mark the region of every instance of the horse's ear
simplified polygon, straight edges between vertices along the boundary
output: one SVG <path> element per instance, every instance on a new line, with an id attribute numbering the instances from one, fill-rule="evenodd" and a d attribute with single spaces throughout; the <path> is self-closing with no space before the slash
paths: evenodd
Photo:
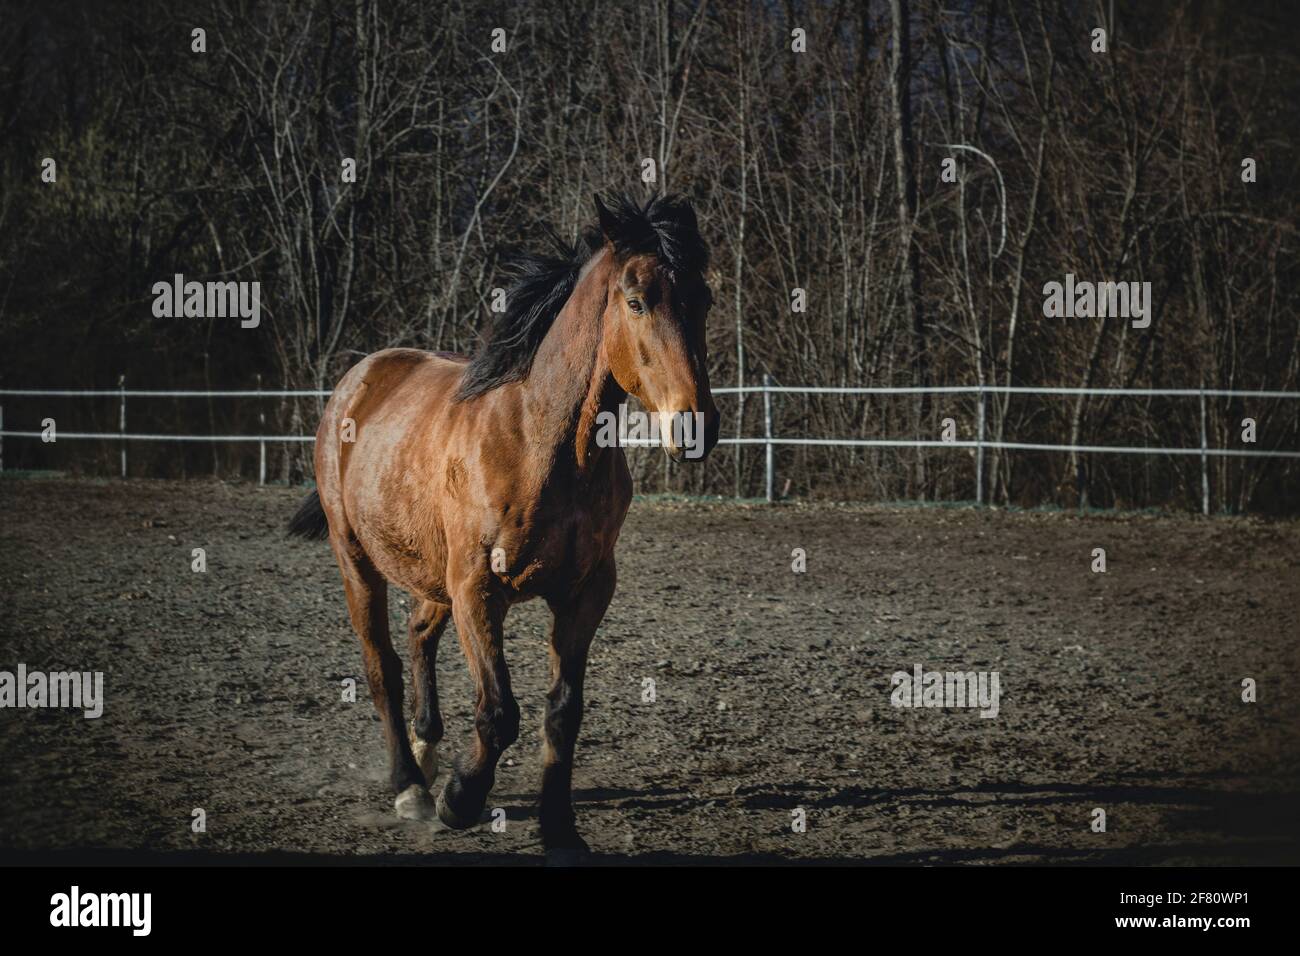
<path id="1" fill-rule="evenodd" d="M 616 224 L 616 217 L 606 205 L 599 194 L 594 194 L 593 199 L 596 210 L 600 231 L 605 239 L 612 242 Z"/>

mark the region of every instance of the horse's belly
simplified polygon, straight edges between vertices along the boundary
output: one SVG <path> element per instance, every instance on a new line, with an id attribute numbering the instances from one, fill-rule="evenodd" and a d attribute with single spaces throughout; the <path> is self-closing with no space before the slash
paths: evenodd
<path id="1" fill-rule="evenodd" d="M 419 537 L 411 527 L 395 527 L 382 518 L 375 521 L 362 521 L 356 528 L 357 539 L 370 561 L 381 574 L 392 583 L 412 593 L 428 599 L 446 603 L 448 599 L 445 585 L 446 557 L 445 548 L 438 542 Z"/>

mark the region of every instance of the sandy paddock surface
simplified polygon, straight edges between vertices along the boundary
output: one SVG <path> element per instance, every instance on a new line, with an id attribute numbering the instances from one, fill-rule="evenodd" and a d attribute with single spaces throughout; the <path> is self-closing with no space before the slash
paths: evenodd
<path id="1" fill-rule="evenodd" d="M 599 862 L 1148 863 L 1300 863 L 1300 609 L 1300 524 L 1248 520 L 789 504 L 778 506 L 637 500 L 620 541 L 620 588 L 593 649 L 574 789 L 580 825 Z M 378 721 L 369 700 L 329 546 L 286 539 L 282 529 L 303 490 L 214 483 L 51 479 L 0 480 L 0 669 L 104 671 L 106 706 L 96 721 L 69 710 L 0 710 L 0 856 L 23 860 L 48 850 L 113 847 L 208 859 L 263 852 L 291 861 L 541 863 L 535 811 L 547 620 L 543 603 L 516 608 L 507 621 L 507 652 L 525 729 L 502 763 L 489 807 L 505 810 L 503 833 L 486 822 L 464 833 L 394 818 Z M 891 705 L 892 673 L 924 669 L 998 672 L 1001 697 L 995 719 L 969 709 L 901 709 Z M 469 745 L 472 692 L 453 630 L 439 650 L 445 763 Z M 390 594 L 395 642 L 405 659 L 406 596 Z M 207 573 L 191 571 L 191 548 L 206 549 Z M 807 550 L 807 573 L 791 571 L 792 548 Z M 341 700 L 346 677 L 360 681 L 357 703 Z M 1106 548 L 1108 572 L 1090 571 L 1095 547 Z M 1242 679 L 1257 681 L 1258 702 L 1242 703 Z M 190 831 L 193 808 L 205 809 L 207 832 Z M 1092 832 L 1093 808 L 1106 810 L 1106 833 Z M 801 807 L 807 832 L 791 827 Z"/>

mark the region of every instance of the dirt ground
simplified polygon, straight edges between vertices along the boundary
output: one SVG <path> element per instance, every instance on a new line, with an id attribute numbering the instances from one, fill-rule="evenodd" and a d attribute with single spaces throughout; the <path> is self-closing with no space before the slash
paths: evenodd
<path id="1" fill-rule="evenodd" d="M 1300 863 L 1300 640 L 1300 524 L 1161 516 L 1097 516 L 853 505 L 763 505 L 637 500 L 619 543 L 620 588 L 593 648 L 574 790 L 580 825 L 599 863 Z M 198 861 L 265 852 L 287 861 L 541 863 L 535 813 L 547 617 L 541 602 L 516 608 L 507 622 L 507 651 L 526 730 L 504 758 L 489 806 L 505 810 L 503 833 L 486 822 L 464 833 L 394 818 L 381 739 L 328 545 L 285 539 L 282 528 L 304 491 L 213 483 L 50 479 L 0 480 L 0 669 L 104 671 L 105 713 L 92 721 L 71 710 L 0 710 L 0 858 L 23 861 L 74 848 L 143 850 Z M 996 719 L 968 709 L 902 709 L 891 706 L 891 674 L 917 665 L 936 670 L 998 671 L 1002 698 Z M 439 651 L 445 764 L 469 744 L 472 691 L 453 631 Z M 390 614 L 404 660 L 406 597 L 395 593 Z M 206 548 L 207 573 L 191 571 L 191 548 Z M 792 548 L 807 550 L 807 573 L 792 572 Z M 358 702 L 343 702 L 341 683 L 358 679 Z M 1245 677 L 1257 681 L 1258 702 L 1241 701 Z M 206 811 L 206 833 L 191 832 L 193 808 Z M 1107 573 L 1090 570 L 1096 547 L 1106 549 Z M 1094 807 L 1106 811 L 1106 832 L 1092 831 Z M 806 832 L 791 827 L 798 808 L 806 812 Z"/>

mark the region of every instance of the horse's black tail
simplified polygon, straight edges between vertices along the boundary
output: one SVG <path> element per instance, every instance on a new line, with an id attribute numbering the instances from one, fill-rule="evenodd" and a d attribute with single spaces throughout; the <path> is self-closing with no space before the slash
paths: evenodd
<path id="1" fill-rule="evenodd" d="M 303 501 L 298 510 L 288 524 L 289 535 L 311 540 L 323 540 L 328 537 L 329 529 L 328 521 L 320 501 L 318 491 L 313 490 Z"/>

